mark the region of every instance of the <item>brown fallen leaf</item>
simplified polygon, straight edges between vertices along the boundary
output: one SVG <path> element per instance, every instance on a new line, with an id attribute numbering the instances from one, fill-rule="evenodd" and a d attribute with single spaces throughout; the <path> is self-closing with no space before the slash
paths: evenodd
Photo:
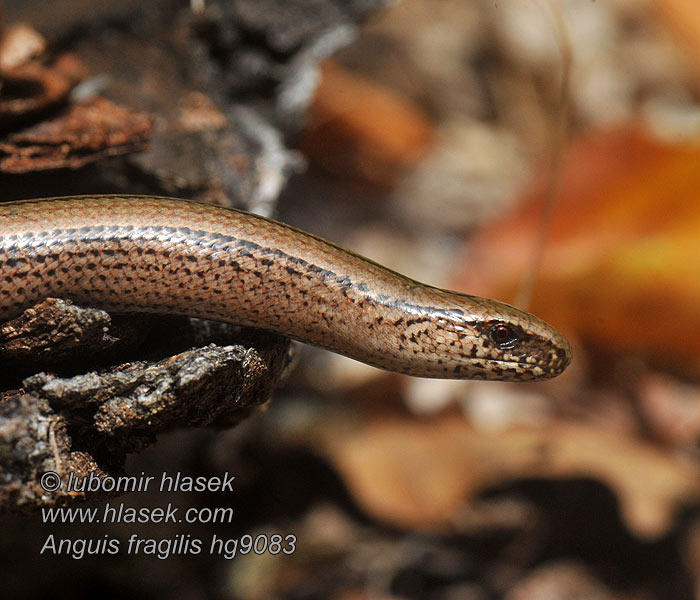
<path id="1" fill-rule="evenodd" d="M 8 173 L 18 173 L 61 168 L 77 168 L 110 156 L 122 155 L 142 149 L 146 146 L 152 132 L 152 117 L 113 103 L 103 98 L 97 97 L 72 106 L 63 114 L 51 120 L 40 123 L 28 129 L 12 134 L 0 144 L 0 171 Z"/>
<path id="2" fill-rule="evenodd" d="M 653 538 L 664 534 L 672 524 L 676 511 L 687 502 L 700 497 L 700 469 L 670 453 L 656 448 L 641 440 L 620 436 L 595 427 L 559 422 L 540 427 L 520 427 L 488 432 L 477 430 L 460 417 L 446 416 L 429 422 L 386 418 L 368 421 L 354 428 L 324 424 L 317 444 L 326 453 L 359 504 L 371 515 L 396 526 L 415 528 L 447 525 L 458 509 L 488 487 L 523 478 L 592 478 L 608 486 L 618 497 L 622 515 L 630 530 L 641 538 Z"/>
<path id="3" fill-rule="evenodd" d="M 310 109 L 309 122 L 301 144 L 303 151 L 315 162 L 328 170 L 346 177 L 350 174 L 375 184 L 391 186 L 402 172 L 414 165 L 425 155 L 433 139 L 433 127 L 428 117 L 406 99 L 375 82 L 352 73 L 330 60 L 324 63 L 321 81 Z"/>

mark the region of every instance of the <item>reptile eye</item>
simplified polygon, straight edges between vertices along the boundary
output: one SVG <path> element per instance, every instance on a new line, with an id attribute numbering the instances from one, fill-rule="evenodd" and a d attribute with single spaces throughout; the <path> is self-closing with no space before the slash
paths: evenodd
<path id="1" fill-rule="evenodd" d="M 510 348 L 517 342 L 517 338 L 510 326 L 502 325 L 495 325 L 490 332 L 490 336 L 493 342 L 501 348 Z"/>

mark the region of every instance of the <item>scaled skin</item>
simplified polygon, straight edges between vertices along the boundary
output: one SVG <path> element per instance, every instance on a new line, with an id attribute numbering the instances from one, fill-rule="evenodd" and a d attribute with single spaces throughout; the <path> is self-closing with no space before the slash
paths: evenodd
<path id="1" fill-rule="evenodd" d="M 60 297 L 112 311 L 182 314 L 258 327 L 319 346 L 381 368 L 424 377 L 526 381 L 550 378 L 562 373 L 572 358 L 569 343 L 560 333 L 537 317 L 496 301 L 447 291 L 421 284 L 319 238 L 286 225 L 245 212 L 169 198 L 126 196 L 96 196 L 37 200 L 0 205 L 0 319 L 7 319 L 47 297 Z M 513 339 L 500 345 L 494 329 L 505 326 Z"/>

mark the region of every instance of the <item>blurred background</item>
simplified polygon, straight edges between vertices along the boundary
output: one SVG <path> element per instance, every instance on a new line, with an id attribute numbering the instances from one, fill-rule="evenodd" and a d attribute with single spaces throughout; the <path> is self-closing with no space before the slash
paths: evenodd
<path id="1" fill-rule="evenodd" d="M 292 2 L 165 2 L 146 10 L 134 2 L 106 5 L 74 1 L 5 3 L 4 26 L 22 22 L 50 42 L 41 52 L 69 52 L 80 60 L 81 91 L 97 88 L 107 99 L 154 116 L 152 138 L 132 131 L 125 158 L 114 159 L 109 145 L 86 163 L 60 164 L 54 154 L 26 151 L 37 135 L 0 142 L 0 167 L 9 198 L 87 191 L 158 191 L 254 209 L 332 240 L 423 282 L 519 304 L 561 329 L 573 343 L 574 361 L 562 376 L 546 383 L 524 384 L 422 380 L 391 374 L 309 347 L 298 347 L 297 365 L 265 410 L 231 431 L 179 431 L 160 437 L 155 446 L 129 459 L 127 473 L 174 471 L 210 475 L 236 473 L 235 524 L 185 530 L 202 537 L 267 532 L 295 533 L 299 541 L 294 555 L 244 555 L 232 560 L 203 556 L 40 557 L 39 550 L 49 531 L 70 537 L 128 536 L 132 529 L 41 524 L 38 518 L 0 517 L 0 566 L 14 597 L 88 597 L 377 600 L 688 599 L 700 597 L 700 80 L 700 4 L 692 0 L 527 0 L 512 2 L 449 0 L 350 3 L 303 0 Z M 182 114 L 214 130 L 253 128 L 261 154 L 248 181 L 233 158 L 224 163 L 206 139 L 192 152 L 204 162 L 201 173 L 173 162 L 192 148 L 176 135 L 197 130 Z M 178 533 L 164 525 L 147 529 L 158 538 Z M 297 21 L 311 26 L 295 39 L 288 28 Z M 153 34 L 163 29 L 186 40 L 178 44 Z M 183 496 L 185 505 L 222 499 Z M 81 148 L 64 160 L 83 160 L 89 151 Z M 244 39 L 245 51 L 225 52 Z"/>

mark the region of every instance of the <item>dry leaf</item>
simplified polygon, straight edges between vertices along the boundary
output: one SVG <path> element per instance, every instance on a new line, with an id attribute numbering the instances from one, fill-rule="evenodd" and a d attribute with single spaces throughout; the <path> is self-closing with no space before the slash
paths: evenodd
<path id="1" fill-rule="evenodd" d="M 368 422 L 355 428 L 324 426 L 320 444 L 342 476 L 354 497 L 368 513 L 393 525 L 412 528 L 446 525 L 458 509 L 488 487 L 523 478 L 591 478 L 606 484 L 618 497 L 622 514 L 629 528 L 640 537 L 649 538 L 660 536 L 668 530 L 679 507 L 700 495 L 700 470 L 670 453 L 658 449 L 642 441 L 624 437 L 592 427 L 560 422 L 541 427 L 514 428 L 493 432 L 478 431 L 462 418 L 449 416 L 427 422 L 385 418 Z"/>
<path id="2" fill-rule="evenodd" d="M 692 334 L 700 330 L 700 269 L 696 268 L 700 253 L 700 146 L 661 144 L 633 127 L 623 130 L 592 134 L 577 140 L 565 151 L 560 193 L 531 310 L 569 333 L 573 333 L 599 350 L 636 353 L 663 365 L 685 370 L 688 375 L 700 376 L 700 337 Z M 466 265 L 456 284 L 459 289 L 512 301 L 518 283 L 530 265 L 546 182 L 539 184 L 515 212 L 474 238 L 462 263 Z"/>
<path id="3" fill-rule="evenodd" d="M 402 172 L 418 162 L 425 154 L 433 138 L 433 128 L 428 118 L 415 106 L 395 92 L 357 74 L 353 74 L 331 61 L 325 61 L 322 72 L 322 78 L 310 110 L 310 122 L 302 142 L 302 149 L 313 160 L 327 169 L 346 177 L 350 174 L 379 185 L 391 185 Z"/>
<path id="4" fill-rule="evenodd" d="M 673 34 L 676 40 L 686 48 L 686 56 L 695 63 L 696 71 L 700 71 L 700 29 L 700 4 L 695 0 L 654 0 L 656 10 Z"/>

